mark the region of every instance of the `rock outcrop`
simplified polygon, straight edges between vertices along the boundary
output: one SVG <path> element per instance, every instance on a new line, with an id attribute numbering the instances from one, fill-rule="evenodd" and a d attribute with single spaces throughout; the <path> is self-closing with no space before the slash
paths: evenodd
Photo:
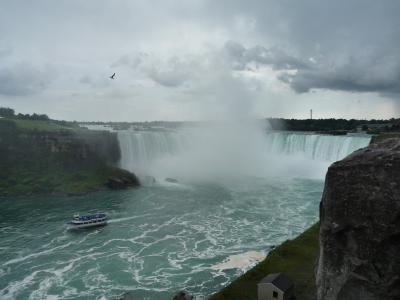
<path id="1" fill-rule="evenodd" d="M 318 300 L 379 300 L 400 299 L 400 139 L 388 139 L 386 140 L 373 142 L 367 147 L 357 151 L 342 160 L 331 165 L 327 173 L 324 192 L 320 207 L 320 253 L 317 272 Z"/>
<path id="2" fill-rule="evenodd" d="M 113 175 L 108 178 L 107 186 L 111 189 L 121 189 L 131 187 L 135 187 L 140 185 L 140 183 L 138 179 L 134 174 L 124 170 L 119 169 L 117 174 Z"/>
<path id="3" fill-rule="evenodd" d="M 181 291 L 177 293 L 173 298 L 173 300 L 191 300 L 195 298 L 189 294 L 189 293 L 185 291 Z"/>

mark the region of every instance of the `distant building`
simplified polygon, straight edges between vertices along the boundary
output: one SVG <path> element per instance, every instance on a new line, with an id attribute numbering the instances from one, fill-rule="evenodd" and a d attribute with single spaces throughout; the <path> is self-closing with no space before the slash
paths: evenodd
<path id="1" fill-rule="evenodd" d="M 294 299 L 294 284 L 290 278 L 288 278 L 285 274 L 281 273 L 274 273 L 270 274 L 261 280 L 258 284 L 258 300 L 289 300 Z"/>

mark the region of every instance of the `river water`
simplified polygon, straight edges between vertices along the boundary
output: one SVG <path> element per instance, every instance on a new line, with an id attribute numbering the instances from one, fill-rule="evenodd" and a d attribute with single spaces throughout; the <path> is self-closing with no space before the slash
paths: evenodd
<path id="1" fill-rule="evenodd" d="M 199 298 L 206 297 L 227 284 L 265 256 L 270 247 L 296 236 L 318 219 L 318 207 L 323 188 L 323 177 L 328 164 L 369 143 L 368 136 L 339 137 L 281 132 L 267 134 L 261 143 L 252 144 L 252 138 L 240 142 L 244 147 L 231 143 L 234 139 L 216 137 L 212 144 L 214 150 L 208 152 L 203 139 L 196 135 L 196 152 L 189 148 L 194 143 L 187 132 L 165 131 L 124 131 L 118 133 L 122 154 L 121 167 L 138 170 L 144 184 L 141 188 L 111 192 L 101 192 L 75 197 L 29 197 L 0 199 L 0 299 L 112 299 L 125 291 L 131 291 L 136 299 L 171 299 L 174 292 L 185 288 Z M 96 211 L 108 212 L 111 219 L 108 226 L 76 232 L 69 231 L 65 224 L 75 212 L 86 213 Z M 167 176 L 179 179 L 177 183 L 164 180 Z M 214 160 L 225 152 L 224 158 Z"/>

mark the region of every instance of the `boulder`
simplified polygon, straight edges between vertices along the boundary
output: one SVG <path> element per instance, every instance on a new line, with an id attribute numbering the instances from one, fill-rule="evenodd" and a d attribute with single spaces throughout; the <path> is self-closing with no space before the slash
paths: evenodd
<path id="1" fill-rule="evenodd" d="M 115 300 L 134 300 L 136 299 L 132 291 L 127 291 L 129 292 L 125 292 L 120 296 L 114 299 Z"/>
<path id="2" fill-rule="evenodd" d="M 124 170 L 119 169 L 115 169 L 113 176 L 109 177 L 107 183 L 108 188 L 113 189 L 121 189 L 129 187 L 135 187 L 140 185 L 140 183 L 138 179 L 134 174 Z"/>
<path id="3" fill-rule="evenodd" d="M 320 253 L 316 277 L 318 300 L 350 300 L 361 299 L 365 300 L 400 299 L 400 139 L 388 139 L 386 140 L 373 142 L 367 147 L 357 151 L 342 160 L 331 165 L 327 172 L 324 191 L 320 207 Z"/>
<path id="4" fill-rule="evenodd" d="M 178 179 L 172 178 L 167 177 L 166 179 L 165 177 L 165 181 L 172 183 L 177 183 L 180 181 L 176 180 Z"/>
<path id="5" fill-rule="evenodd" d="M 191 300 L 195 298 L 189 294 L 189 293 L 185 291 L 181 291 L 177 293 L 173 298 L 173 300 Z"/>

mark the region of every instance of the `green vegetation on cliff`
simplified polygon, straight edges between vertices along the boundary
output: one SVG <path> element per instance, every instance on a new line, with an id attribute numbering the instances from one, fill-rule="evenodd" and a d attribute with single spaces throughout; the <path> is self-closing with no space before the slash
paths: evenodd
<path id="1" fill-rule="evenodd" d="M 116 134 L 110 132 L 81 129 L 74 123 L 44 119 L 36 119 L 0 118 L 0 196 L 36 194 L 79 194 L 106 188 L 108 186 L 114 188 L 139 184 L 136 177 L 128 172 L 114 167 L 120 157 L 120 152 Z"/>
<path id="2" fill-rule="evenodd" d="M 64 125 L 48 120 L 49 121 L 41 120 L 36 120 L 14 119 L 0 119 L 0 122 L 13 122 L 18 128 L 23 129 L 30 130 L 49 131 L 53 132 L 56 131 L 71 130 L 76 129 L 66 124 Z"/>
<path id="3" fill-rule="evenodd" d="M 220 291 L 211 297 L 210 300 L 257 300 L 257 284 L 262 278 L 271 273 L 283 272 L 291 278 L 295 284 L 295 294 L 297 299 L 308 300 L 316 300 L 316 294 L 315 277 L 314 273 L 319 249 L 319 225 L 315 224 L 295 239 L 286 241 L 282 244 L 270 252 L 265 260 L 261 262 Z"/>
<path id="4" fill-rule="evenodd" d="M 110 178 L 118 178 L 122 176 L 130 176 L 128 172 L 120 169 L 105 165 L 94 168 L 83 168 L 69 169 L 57 167 L 37 168 L 37 169 L 27 167 L 12 169 L 7 172 L 0 172 L 0 196 L 28 195 L 35 194 L 55 194 L 68 195 L 79 194 L 106 189 Z"/>

